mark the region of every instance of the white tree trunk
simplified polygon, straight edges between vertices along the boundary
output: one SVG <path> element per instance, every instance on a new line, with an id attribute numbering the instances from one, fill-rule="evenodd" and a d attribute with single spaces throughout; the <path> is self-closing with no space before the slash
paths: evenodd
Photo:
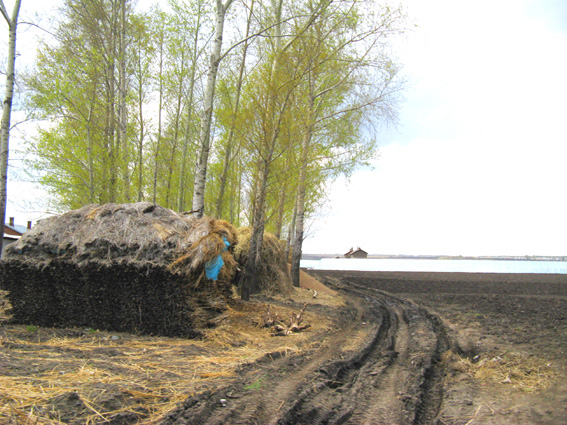
<path id="1" fill-rule="evenodd" d="M 205 196 L 205 189 L 210 142 L 210 135 L 216 79 L 221 58 L 221 53 L 225 14 L 233 0 L 227 0 L 224 5 L 221 0 L 216 0 L 216 17 L 215 34 L 212 48 L 205 92 L 200 134 L 199 138 L 200 144 L 200 149 L 195 170 L 194 189 L 192 204 L 192 209 L 195 216 L 199 218 L 203 216 Z"/>
<path id="2" fill-rule="evenodd" d="M 300 172 L 297 198 L 296 211 L 295 236 L 292 248 L 291 277 L 294 286 L 299 287 L 300 263 L 302 252 L 302 246 L 304 235 L 305 209 L 305 203 L 307 184 L 307 166 L 312 135 L 312 125 L 309 125 L 306 131 L 303 142 L 302 151 L 302 160 Z"/>
<path id="3" fill-rule="evenodd" d="M 186 208 L 186 201 L 185 197 L 187 188 L 187 165 L 189 153 L 189 146 L 191 134 L 190 128 L 193 117 L 193 103 L 195 88 L 197 66 L 197 62 L 199 58 L 199 48 L 198 44 L 199 40 L 199 36 L 201 29 L 201 19 L 203 2 L 200 2 L 198 11 L 197 20 L 193 42 L 193 52 L 191 66 L 190 85 L 188 93 L 186 126 L 182 149 L 181 171 L 179 180 L 178 201 L 178 211 L 183 212 Z"/>
<path id="4" fill-rule="evenodd" d="M 300 287 L 300 263 L 302 252 L 302 246 L 304 235 L 305 211 L 305 203 L 308 177 L 307 170 L 310 154 L 309 156 L 314 127 L 314 117 L 315 101 L 313 76 L 310 73 L 309 80 L 309 86 L 307 120 L 307 124 L 303 141 L 302 146 L 300 169 L 298 188 L 296 203 L 296 212 L 295 235 L 292 247 L 291 275 L 293 286 Z"/>
<path id="5" fill-rule="evenodd" d="M 239 111 L 240 100 L 244 76 L 244 72 L 246 64 L 246 58 L 249 45 L 247 40 L 244 45 L 242 55 L 236 89 L 235 100 L 235 105 L 232 114 L 232 119 L 228 137 L 224 159 L 222 172 L 219 185 L 219 192 L 216 204 L 216 218 L 221 219 L 223 215 L 224 199 L 229 170 L 232 158 L 232 146 L 236 125 L 236 117 Z M 249 38 L 251 22 L 253 16 L 254 4 L 254 0 L 252 0 L 249 9 L 249 13 L 246 26 L 245 39 Z"/>
<path id="6" fill-rule="evenodd" d="M 9 42 L 5 92 L 3 104 L 3 109 L 0 134 L 0 218 L 2 225 L 2 234 L 3 232 L 6 214 L 7 196 L 8 159 L 9 157 L 9 137 L 11 122 L 11 115 L 15 76 L 16 30 L 17 32 L 17 23 L 21 2 L 21 0 L 16 0 L 14 6 L 11 19 L 8 15 L 3 1 L 0 0 L 0 10 L 7 22 L 9 27 Z M 3 237 L 0 241 L 0 256 L 1 256 L 3 245 Z"/>
<path id="7" fill-rule="evenodd" d="M 129 202 L 131 198 L 130 187 L 130 176 L 129 165 L 130 161 L 129 154 L 129 145 L 127 137 L 127 128 L 128 120 L 126 100 L 126 94 L 128 89 L 126 73 L 127 55 L 126 49 L 127 49 L 126 31 L 127 23 L 127 5 L 125 1 L 120 3 L 119 29 L 119 103 L 118 107 L 119 111 L 119 139 L 121 144 L 123 167 L 122 174 L 125 200 Z"/>

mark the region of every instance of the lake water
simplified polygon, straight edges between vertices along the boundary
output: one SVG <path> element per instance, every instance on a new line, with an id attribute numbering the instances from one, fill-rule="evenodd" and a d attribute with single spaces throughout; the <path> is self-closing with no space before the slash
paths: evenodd
<path id="1" fill-rule="evenodd" d="M 567 261 L 538 261 L 516 260 L 444 260 L 422 259 L 366 259 L 324 258 L 319 260 L 301 260 L 301 267 L 309 268 L 318 270 L 381 271 L 420 272 L 457 272 L 480 273 L 532 273 L 555 274 L 567 274 Z"/>

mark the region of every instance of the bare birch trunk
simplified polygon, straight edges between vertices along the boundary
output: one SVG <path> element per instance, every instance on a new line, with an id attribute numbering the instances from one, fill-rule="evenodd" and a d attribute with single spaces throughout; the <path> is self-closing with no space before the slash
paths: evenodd
<path id="1" fill-rule="evenodd" d="M 292 282 L 294 286 L 299 287 L 299 281 L 300 263 L 302 252 L 302 246 L 304 234 L 305 205 L 305 201 L 307 177 L 307 163 L 308 153 L 312 135 L 312 127 L 309 127 L 306 132 L 303 143 L 302 162 L 300 172 L 297 199 L 297 205 L 295 229 L 295 236 L 292 248 L 292 255 L 291 272 Z"/>
<path id="2" fill-rule="evenodd" d="M 119 158 L 120 138 L 120 132 L 116 133 L 117 119 L 116 96 L 116 65 L 115 61 L 116 57 L 117 29 L 117 2 L 112 3 L 111 17 L 109 47 L 110 52 L 108 56 L 107 77 L 109 91 L 107 101 L 107 107 L 109 159 L 109 179 L 110 183 L 108 197 L 109 202 L 115 202 L 117 194 L 117 166 Z"/>
<path id="3" fill-rule="evenodd" d="M 279 119 L 274 121 L 265 137 L 267 142 L 267 151 L 262 153 L 263 158 L 260 164 L 256 189 L 256 195 L 254 199 L 254 209 L 252 231 L 246 267 L 240 284 L 241 294 L 241 299 L 248 301 L 251 295 L 258 291 L 257 269 L 260 263 L 264 229 L 264 216 L 267 182 L 269 177 L 271 164 L 278 136 L 280 115 Z M 279 54 L 281 46 L 281 13 L 283 0 L 272 0 L 272 7 L 274 8 L 275 32 L 276 39 L 275 52 L 271 70 L 270 82 L 273 78 L 279 64 Z M 264 112 L 265 120 L 272 120 L 275 113 L 275 103 L 276 105 L 275 93 L 271 93 L 269 104 L 266 111 Z"/>
<path id="4" fill-rule="evenodd" d="M 309 150 L 311 143 L 313 132 L 313 121 L 314 99 L 312 81 L 310 78 L 309 87 L 308 122 L 302 145 L 300 173 L 299 177 L 297 198 L 296 211 L 295 236 L 292 248 L 292 255 L 291 272 L 292 282 L 294 286 L 299 287 L 300 285 L 299 279 L 300 275 L 300 263 L 302 252 L 302 246 L 304 234 L 305 204 L 305 200 L 307 185 L 307 168 L 309 156 Z"/>
<path id="5" fill-rule="evenodd" d="M 16 37 L 17 27 L 17 23 L 21 2 L 21 0 L 16 0 L 14 6 L 11 19 L 8 15 L 3 1 L 0 0 L 0 9 L 9 26 L 9 42 L 5 93 L 3 104 L 3 109 L 0 134 L 0 218 L 3 231 L 6 213 L 7 195 L 8 164 L 9 154 L 9 137 L 11 122 L 11 115 L 15 76 Z M 0 242 L 0 258 L 2 254 L 3 243 L 3 236 Z"/>
<path id="6" fill-rule="evenodd" d="M 270 165 L 268 160 L 265 160 L 259 175 L 259 180 L 260 184 L 255 197 L 255 201 L 256 207 L 254 211 L 252 231 L 247 261 L 241 284 L 241 299 L 248 301 L 251 295 L 258 292 L 259 288 L 257 273 L 260 263 L 263 238 L 265 224 L 264 219 L 264 208 L 258 206 L 263 206 L 265 202 L 267 183 Z"/>
<path id="7" fill-rule="evenodd" d="M 278 207 L 276 219 L 274 235 L 279 239 L 281 239 L 281 233 L 282 229 L 285 210 L 286 195 L 287 189 L 287 184 L 284 184 L 283 188 L 280 191 L 278 199 Z"/>
<path id="8" fill-rule="evenodd" d="M 221 58 L 221 51 L 225 16 L 227 11 L 233 0 L 227 0 L 224 5 L 221 0 L 216 0 L 216 18 L 215 33 L 211 55 L 204 100 L 203 113 L 199 138 L 200 144 L 200 150 L 195 170 L 194 185 L 194 190 L 192 204 L 192 208 L 194 215 L 198 218 L 202 217 L 204 212 L 205 193 L 208 159 L 210 147 L 210 135 L 216 79 Z"/>
<path id="9" fill-rule="evenodd" d="M 94 171 L 94 165 L 93 142 L 91 132 L 91 125 L 93 113 L 94 105 L 94 98 L 89 107 L 89 114 L 87 120 L 87 149 L 89 172 L 89 202 L 94 203 L 95 194 L 95 190 L 94 186 L 95 182 Z"/>
<path id="10" fill-rule="evenodd" d="M 293 210 L 291 223 L 288 231 L 288 235 L 286 245 L 286 255 L 288 259 L 290 255 L 292 246 L 293 246 L 294 240 L 296 222 L 297 212 L 297 195 L 296 197 L 296 201 L 295 201 Z"/>
<path id="11" fill-rule="evenodd" d="M 127 134 L 127 122 L 128 120 L 126 104 L 126 93 L 127 89 L 126 74 L 126 28 L 127 10 L 126 0 L 119 4 L 120 11 L 119 24 L 119 107 L 119 139 L 121 144 L 122 156 L 122 175 L 125 199 L 128 203 L 131 198 L 130 190 L 129 153 Z"/>
<path id="12" fill-rule="evenodd" d="M 171 154 L 169 160 L 169 165 L 167 181 L 166 193 L 165 206 L 169 208 L 173 208 L 173 205 L 170 205 L 170 194 L 172 186 L 172 182 L 174 166 L 175 157 L 177 152 L 178 144 L 180 121 L 181 117 L 182 101 L 182 77 L 180 77 L 179 86 L 179 94 L 174 123 L 174 127 L 173 144 L 171 147 Z M 172 204 L 176 203 L 172 200 Z"/>
<path id="13" fill-rule="evenodd" d="M 189 98 L 187 102 L 187 116 L 185 132 L 185 136 L 183 140 L 182 152 L 181 169 L 179 182 L 178 199 L 178 211 L 181 212 L 185 210 L 186 201 L 185 196 L 187 181 L 187 168 L 189 145 L 191 133 L 190 129 L 193 116 L 193 105 L 195 81 L 196 78 L 197 62 L 199 56 L 198 51 L 198 40 L 201 24 L 201 4 L 200 2 L 197 18 L 197 22 L 193 42 L 193 55 L 192 60 L 189 93 Z"/>
<path id="14" fill-rule="evenodd" d="M 161 147 L 162 127 L 162 119 L 163 97 L 163 68 L 164 54 L 163 56 L 164 43 L 163 36 L 160 41 L 160 53 L 159 76 L 159 100 L 158 123 L 158 133 L 156 143 L 156 151 L 154 157 L 154 165 L 153 188 L 153 202 L 155 206 L 157 199 L 158 162 L 159 152 Z"/>
<path id="15" fill-rule="evenodd" d="M 220 180 L 219 192 L 216 205 L 216 218 L 222 218 L 224 206 L 224 198 L 226 187 L 228 172 L 230 167 L 232 156 L 232 146 L 236 124 L 236 117 L 238 113 L 242 88 L 243 78 L 246 62 L 246 58 L 249 42 L 246 41 L 243 48 L 242 60 L 240 65 L 239 74 L 237 82 L 235 104 L 232 114 L 232 120 L 227 143 L 223 164 L 223 168 Z M 250 31 L 250 27 L 254 6 L 254 1 L 252 1 L 250 7 L 247 23 L 245 38 L 246 40 L 248 38 Z"/>
<path id="16" fill-rule="evenodd" d="M 138 96 L 139 100 L 138 111 L 140 125 L 140 129 L 138 139 L 138 188 L 137 201 L 140 202 L 143 200 L 143 162 L 144 143 L 145 133 L 143 111 L 143 90 L 141 58 L 141 54 L 139 54 L 138 57 L 140 69 L 140 76 L 138 82 Z"/>

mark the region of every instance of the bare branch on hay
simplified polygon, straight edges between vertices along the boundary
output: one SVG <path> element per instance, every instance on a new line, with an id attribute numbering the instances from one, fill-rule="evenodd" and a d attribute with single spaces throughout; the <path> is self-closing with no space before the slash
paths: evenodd
<path id="1" fill-rule="evenodd" d="M 268 305 L 267 310 L 265 316 L 264 314 L 263 324 L 262 326 L 266 328 L 270 328 L 273 326 L 275 326 L 278 320 L 278 312 L 273 312 L 270 305 Z"/>
<path id="2" fill-rule="evenodd" d="M 311 327 L 311 324 L 302 324 L 303 320 L 303 315 L 308 305 L 309 304 L 305 304 L 299 313 L 292 312 L 290 319 L 289 324 L 285 324 L 281 322 L 277 323 L 274 327 L 274 332 L 271 334 L 274 336 L 284 336 L 289 335 L 293 333 L 298 333 L 302 331 Z"/>

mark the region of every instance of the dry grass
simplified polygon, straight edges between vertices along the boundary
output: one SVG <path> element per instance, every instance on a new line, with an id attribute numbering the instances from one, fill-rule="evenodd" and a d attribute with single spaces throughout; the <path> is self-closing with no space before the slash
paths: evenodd
<path id="1" fill-rule="evenodd" d="M 0 323 L 5 320 L 9 318 L 9 316 L 8 311 L 9 311 L 11 307 L 7 297 L 7 291 L 1 290 L 0 291 Z"/>
<path id="2" fill-rule="evenodd" d="M 238 366 L 251 362 L 273 351 L 285 351 L 290 355 L 300 352 L 307 347 L 314 332 L 322 332 L 330 326 L 329 318 L 315 316 L 307 310 L 304 321 L 313 325 L 311 331 L 283 338 L 270 337 L 270 330 L 258 326 L 266 309 L 266 304 L 236 302 L 221 319 L 219 326 L 207 332 L 204 339 L 199 341 L 160 337 L 137 336 L 85 330 L 38 329 L 24 326 L 3 326 L 0 330 L 2 336 L 0 342 L 0 423 L 54 425 L 68 422 L 69 407 L 61 404 L 69 394 L 77 393 L 80 402 L 71 411 L 74 420 L 87 424 L 103 423 L 115 415 L 133 413 L 144 418 L 140 423 L 151 425 L 189 395 L 220 384 L 233 377 Z M 292 310 L 277 306 L 281 316 L 288 316 Z"/>
<path id="3" fill-rule="evenodd" d="M 237 241 L 236 229 L 226 221 L 205 217 L 199 219 L 145 202 L 129 204 L 88 205 L 80 209 L 43 220 L 8 248 L 5 260 L 0 263 L 0 288 L 8 291 L 13 308 L 11 314 L 18 323 L 31 323 L 43 326 L 95 326 L 100 328 L 156 335 L 179 336 L 194 336 L 222 310 L 224 299 L 230 294 L 231 282 L 238 267 L 231 250 L 226 250 L 225 240 L 233 247 Z M 208 263 L 221 255 L 224 262 L 218 281 L 213 282 L 206 277 L 205 270 Z"/>
<path id="4" fill-rule="evenodd" d="M 472 361 L 468 358 L 460 356 L 449 350 L 444 356 L 443 360 L 453 368 L 483 382 L 493 384 L 509 385 L 522 391 L 530 392 L 548 388 L 552 383 L 556 373 L 551 363 L 544 359 L 534 356 L 530 356 L 518 353 L 489 354 L 485 355 L 481 358 Z"/>
<path id="5" fill-rule="evenodd" d="M 305 304 L 305 303 L 312 304 L 317 304 L 330 307 L 341 307 L 345 306 L 345 299 L 339 294 L 333 295 L 329 293 L 319 291 L 316 298 L 313 298 L 314 293 L 311 289 L 292 287 L 290 295 L 272 295 L 273 299 L 279 300 L 283 300 L 291 298 L 297 302 Z M 307 311 L 309 311 L 308 307 Z"/>

